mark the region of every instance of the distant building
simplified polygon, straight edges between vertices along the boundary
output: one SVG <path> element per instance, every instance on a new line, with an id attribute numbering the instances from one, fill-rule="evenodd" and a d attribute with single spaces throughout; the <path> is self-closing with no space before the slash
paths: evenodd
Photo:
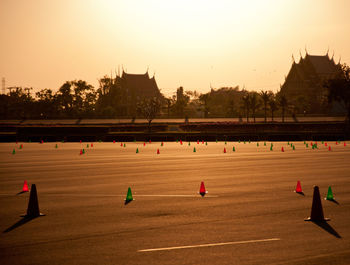
<path id="1" fill-rule="evenodd" d="M 330 111 L 325 107 L 327 100 L 327 90 L 323 86 L 326 81 L 337 76 L 341 70 L 340 61 L 337 65 L 332 58 L 329 58 L 328 53 L 324 56 L 314 55 L 310 55 L 306 52 L 305 58 L 301 57 L 299 62 L 297 63 L 293 59 L 293 63 L 284 83 L 281 87 L 281 94 L 285 95 L 290 104 L 295 106 L 297 112 L 302 113 L 305 111 L 307 113 L 320 113 Z"/>
<path id="2" fill-rule="evenodd" d="M 123 69 L 122 75 L 116 77 L 116 80 L 122 89 L 123 93 L 125 96 L 124 104 L 124 108 L 126 111 L 125 115 L 129 115 L 136 116 L 136 107 L 137 103 L 143 99 L 157 97 L 155 98 L 163 99 L 163 95 L 161 94 L 156 82 L 155 77 L 150 78 L 147 70 L 146 74 L 132 74 L 126 73 Z"/>

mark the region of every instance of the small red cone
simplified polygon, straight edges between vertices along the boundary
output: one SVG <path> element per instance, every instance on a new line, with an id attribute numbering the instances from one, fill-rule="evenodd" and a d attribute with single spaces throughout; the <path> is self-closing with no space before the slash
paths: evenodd
<path id="1" fill-rule="evenodd" d="M 308 218 L 304 220 L 307 221 L 322 222 L 330 220 L 330 219 L 324 217 L 321 200 L 320 197 L 319 187 L 318 186 L 314 186 L 313 201 L 312 203 L 311 216 Z"/>
<path id="2" fill-rule="evenodd" d="M 122 147 L 123 146 L 122 141 L 120 145 Z"/>
<path id="3" fill-rule="evenodd" d="M 225 146 L 223 152 L 226 153 L 226 149 Z"/>
<path id="4" fill-rule="evenodd" d="M 143 146 L 145 146 L 146 145 L 144 141 Z"/>
<path id="5" fill-rule="evenodd" d="M 183 144 L 181 139 L 180 142 L 181 146 Z"/>
<path id="6" fill-rule="evenodd" d="M 149 141 L 150 145 L 152 143 L 150 139 Z"/>
<path id="7" fill-rule="evenodd" d="M 336 140 L 336 145 L 338 145 L 338 142 Z"/>
<path id="8" fill-rule="evenodd" d="M 344 148 L 346 146 L 346 142 L 344 140 Z"/>
<path id="9" fill-rule="evenodd" d="M 199 144 L 199 140 L 197 140 L 197 144 Z"/>
<path id="10" fill-rule="evenodd" d="M 158 148 L 157 150 L 157 154 L 160 154 L 160 152 Z"/>
<path id="11" fill-rule="evenodd" d="M 282 146 L 281 151 L 284 152 L 284 148 Z"/>
<path id="12" fill-rule="evenodd" d="M 82 143 L 82 140 L 80 140 L 80 143 Z"/>
<path id="13" fill-rule="evenodd" d="M 91 143 L 91 147 L 93 147 L 93 143 Z"/>
<path id="14" fill-rule="evenodd" d="M 37 193 L 36 186 L 35 184 L 32 184 L 31 188 L 29 201 L 27 210 L 27 214 L 22 217 L 29 218 L 36 218 L 34 217 L 44 216 L 44 214 L 40 213 L 39 208 Z"/>
<path id="15" fill-rule="evenodd" d="M 43 144 L 44 142 L 42 139 L 40 143 Z"/>
<path id="16" fill-rule="evenodd" d="M 199 195 L 200 194 L 203 198 L 207 192 L 204 185 L 204 183 L 202 180 L 200 187 Z"/>
<path id="17" fill-rule="evenodd" d="M 83 150 L 81 149 L 80 151 L 80 155 L 82 155 L 83 154 Z"/>
<path id="18" fill-rule="evenodd" d="M 331 151 L 331 146 L 329 146 L 328 151 Z"/>
<path id="19" fill-rule="evenodd" d="M 298 179 L 296 188 L 295 192 L 298 193 L 303 193 L 302 190 L 300 181 Z"/>
<path id="20" fill-rule="evenodd" d="M 115 140 L 113 140 L 114 145 L 115 144 Z"/>
<path id="21" fill-rule="evenodd" d="M 327 143 L 325 141 L 325 146 L 327 146 Z"/>
<path id="22" fill-rule="evenodd" d="M 204 140 L 202 140 L 202 144 L 204 144 Z"/>
<path id="23" fill-rule="evenodd" d="M 22 190 L 22 192 L 29 192 L 27 181 L 25 179 L 24 184 Z"/>

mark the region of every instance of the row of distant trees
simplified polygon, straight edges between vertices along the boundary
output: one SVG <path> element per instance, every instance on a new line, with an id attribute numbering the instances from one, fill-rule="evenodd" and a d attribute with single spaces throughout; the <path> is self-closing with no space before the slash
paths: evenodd
<path id="1" fill-rule="evenodd" d="M 195 91 L 184 91 L 183 87 L 178 88 L 175 95 L 171 97 L 141 98 L 136 97 L 131 100 L 127 100 L 130 96 L 114 78 L 106 76 L 99 80 L 99 86 L 96 91 L 93 86 L 82 80 L 67 81 L 55 92 L 50 89 L 44 89 L 38 92 L 33 96 L 20 87 L 14 88 L 6 95 L 0 95 L 0 117 L 7 119 L 42 119 L 75 118 L 146 118 L 150 121 L 156 117 L 174 118 L 217 117 L 237 117 L 248 122 L 256 121 L 256 117 L 264 117 L 265 122 L 269 120 L 273 121 L 276 115 L 280 115 L 283 122 L 286 115 L 291 115 L 296 119 L 297 114 L 305 114 L 305 102 L 301 109 L 295 102 L 279 92 L 275 94 L 271 91 L 262 90 L 258 92 L 242 90 L 238 87 L 225 87 L 217 89 L 212 89 L 207 93 L 199 93 Z M 348 112 L 350 116 L 350 71 L 348 66 L 344 65 L 342 75 L 325 83 L 328 93 L 327 103 L 330 104 L 335 101 L 340 102 Z"/>

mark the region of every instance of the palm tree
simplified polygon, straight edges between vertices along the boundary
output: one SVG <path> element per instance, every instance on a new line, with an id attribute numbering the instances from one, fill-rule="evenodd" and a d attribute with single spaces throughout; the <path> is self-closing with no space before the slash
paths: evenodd
<path id="1" fill-rule="evenodd" d="M 266 124 L 267 121 L 267 107 L 270 97 L 270 95 L 272 94 L 267 91 L 265 91 L 261 90 L 260 95 L 263 101 L 264 107 L 264 120 Z"/>
<path id="2" fill-rule="evenodd" d="M 280 95 L 279 98 L 278 102 L 282 109 L 282 122 L 284 122 L 285 115 L 285 111 L 288 105 L 288 103 L 287 99 L 285 95 Z"/>
<path id="3" fill-rule="evenodd" d="M 278 110 L 278 106 L 277 104 L 274 96 L 271 96 L 268 103 L 271 111 L 271 118 L 273 122 L 274 120 L 274 112 Z"/>
<path id="4" fill-rule="evenodd" d="M 255 116 L 256 110 L 258 110 L 260 106 L 259 97 L 258 99 L 258 94 L 256 92 L 252 92 L 250 95 L 250 103 L 249 101 L 250 108 L 252 111 L 252 115 L 254 120 L 254 124 L 256 122 L 256 118 Z"/>
<path id="5" fill-rule="evenodd" d="M 243 96 L 242 100 L 243 102 L 243 106 L 246 112 L 246 116 L 247 122 L 249 122 L 249 118 L 250 104 L 250 96 L 249 94 L 245 94 L 247 95 Z"/>

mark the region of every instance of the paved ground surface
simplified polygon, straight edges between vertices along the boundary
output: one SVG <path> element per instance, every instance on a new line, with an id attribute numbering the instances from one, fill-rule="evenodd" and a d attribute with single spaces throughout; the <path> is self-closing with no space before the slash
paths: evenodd
<path id="1" fill-rule="evenodd" d="M 350 142 L 345 148 L 343 143 L 328 142 L 332 150 L 318 142 L 318 149 L 313 150 L 302 142 L 295 142 L 295 151 L 285 142 L 276 142 L 270 152 L 270 142 L 250 143 L 225 142 L 191 143 L 165 143 L 163 147 L 158 143 L 126 143 L 126 147 L 121 147 L 119 143 L 95 143 L 87 148 L 87 143 L 59 143 L 56 150 L 55 143 L 9 143 L 0 145 L 0 264 L 193 264 L 350 264 Z M 322 198 L 326 196 L 328 185 L 332 187 L 337 203 L 321 199 L 325 216 L 331 218 L 327 226 L 303 221 L 310 215 L 313 185 L 319 185 Z M 20 215 L 26 212 L 29 193 L 17 194 L 22 188 L 24 180 L 36 184 L 41 212 L 47 215 L 24 223 Z M 135 200 L 124 206 L 124 200 L 129 185 L 132 189 Z M 205 183 L 208 193 L 203 199 L 197 194 L 201 181 Z M 292 192 L 300 179 L 305 196 Z M 85 154 L 79 155 L 81 147 L 85 149 Z M 280 152 L 283 145 L 285 152 Z M 159 147 L 160 154 L 155 154 Z M 14 148 L 17 154 L 12 154 Z"/>

